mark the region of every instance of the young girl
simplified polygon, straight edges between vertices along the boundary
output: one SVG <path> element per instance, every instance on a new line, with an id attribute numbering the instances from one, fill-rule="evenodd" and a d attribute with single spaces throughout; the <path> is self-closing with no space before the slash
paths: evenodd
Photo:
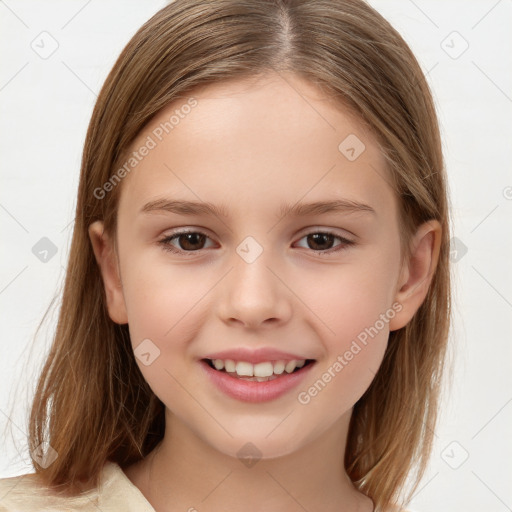
<path id="1" fill-rule="evenodd" d="M 0 480 L 0 510 L 191 511 L 399 511 L 411 495 L 426 465 L 431 447 L 450 318 L 449 217 L 443 160 L 435 109 L 424 75 L 407 45 L 387 21 L 361 0 L 175 0 L 146 22 L 121 53 L 98 98 L 85 141 L 74 230 L 60 316 L 53 345 L 39 381 L 30 417 L 29 446 L 35 473 Z"/>

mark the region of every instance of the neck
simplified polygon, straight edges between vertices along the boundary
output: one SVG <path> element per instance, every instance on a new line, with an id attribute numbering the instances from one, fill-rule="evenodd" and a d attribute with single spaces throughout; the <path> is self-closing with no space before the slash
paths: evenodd
<path id="1" fill-rule="evenodd" d="M 321 509 L 326 512 L 370 512 L 373 508 L 371 500 L 356 490 L 345 471 L 343 462 L 351 410 L 325 432 L 299 450 L 284 456 L 271 459 L 247 458 L 234 458 L 220 452 L 202 440 L 167 409 L 166 414 L 166 432 L 162 441 L 145 459 L 125 469 L 125 473 L 141 491 L 157 512 L 165 512 L 205 510 L 214 511 L 240 510 L 255 512 L 263 509 L 295 512 Z"/>

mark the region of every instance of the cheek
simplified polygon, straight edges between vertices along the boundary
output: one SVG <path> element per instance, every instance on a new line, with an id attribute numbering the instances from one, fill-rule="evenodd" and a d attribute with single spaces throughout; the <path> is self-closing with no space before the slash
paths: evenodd
<path id="1" fill-rule="evenodd" d="M 388 284 L 384 280 L 378 285 L 375 277 L 368 274 L 367 278 L 352 269 L 350 275 L 338 274 L 338 283 L 325 282 L 324 293 L 316 292 L 309 296 L 311 306 L 322 320 L 321 339 L 325 355 L 317 364 L 309 379 L 299 391 L 297 400 L 308 416 L 321 418 L 317 432 L 334 422 L 338 417 L 351 409 L 369 387 L 382 362 L 387 347 L 389 334 L 389 323 L 396 313 L 391 304 Z"/>
<path id="2" fill-rule="evenodd" d="M 392 304 L 393 298 L 391 293 L 395 269 L 383 257 L 352 265 L 340 266 L 329 273 L 319 273 L 313 281 L 308 277 L 304 276 L 301 281 L 296 281 L 297 290 L 306 300 L 307 306 L 316 314 L 310 317 L 322 343 L 325 354 L 308 381 L 300 390 L 297 400 L 311 414 L 325 415 L 325 410 L 329 411 L 325 422 L 333 421 L 341 414 L 349 410 L 368 388 L 380 366 L 386 350 L 389 336 L 389 322 L 394 318 L 396 311 Z M 316 283 L 313 288 L 311 282 Z"/>
<path id="3" fill-rule="evenodd" d="M 305 418 L 316 418 L 312 434 L 313 437 L 322 433 L 332 425 L 343 415 L 350 411 L 356 403 L 368 389 L 381 363 L 387 344 L 387 337 L 384 332 L 374 337 L 367 345 L 356 340 L 346 343 L 333 353 L 332 357 L 318 366 L 304 385 L 299 389 L 296 397 L 300 413 Z"/>
<path id="4" fill-rule="evenodd" d="M 293 283 L 293 290 L 307 308 L 303 310 L 306 315 L 308 308 L 313 314 L 308 316 L 314 324 L 322 329 L 320 338 L 325 340 L 329 348 L 343 349 L 346 343 L 354 339 L 367 328 L 372 327 L 391 307 L 393 300 L 393 292 L 397 270 L 393 255 L 385 255 L 382 250 L 379 254 L 357 255 L 338 264 L 318 266 L 310 271 L 298 272 L 294 276 L 288 275 L 288 281 Z M 386 331 L 389 327 L 388 322 L 383 325 L 379 322 L 377 327 L 379 331 Z"/>
<path id="5" fill-rule="evenodd" d="M 142 251 L 139 256 L 134 255 L 124 261 L 123 288 L 130 328 L 133 334 L 132 343 L 136 346 L 144 337 L 162 341 L 176 340 L 184 338 L 183 330 L 191 329 L 191 318 L 196 322 L 200 304 L 205 295 L 215 284 L 215 278 L 208 270 L 192 269 L 186 265 L 167 264 L 162 256 L 149 251 L 146 255 Z"/>
<path id="6" fill-rule="evenodd" d="M 159 263 L 146 261 L 144 264 L 133 261 L 126 264 L 138 270 L 130 274 L 123 283 L 129 322 L 130 337 L 138 365 L 147 383 L 162 402 L 172 407 L 174 411 L 185 411 L 189 407 L 190 397 L 185 390 L 189 388 L 188 360 L 190 342 L 196 337 L 201 325 L 199 317 L 204 309 L 204 296 L 214 283 L 199 279 L 194 279 L 190 274 L 179 267 L 163 266 Z"/>
<path id="7" fill-rule="evenodd" d="M 189 369 L 195 355 L 191 349 L 210 310 L 208 306 L 209 293 L 219 279 L 206 267 L 202 269 L 186 265 L 166 264 L 161 257 L 152 257 L 148 254 L 137 257 L 134 252 L 125 262 L 125 272 L 123 280 L 123 286 L 128 317 L 131 342 L 141 372 L 155 394 L 166 404 L 173 404 L 173 409 L 179 410 L 184 407 L 189 399 L 182 385 L 190 380 Z M 139 355 L 151 353 L 150 364 L 146 365 L 148 357 Z"/>

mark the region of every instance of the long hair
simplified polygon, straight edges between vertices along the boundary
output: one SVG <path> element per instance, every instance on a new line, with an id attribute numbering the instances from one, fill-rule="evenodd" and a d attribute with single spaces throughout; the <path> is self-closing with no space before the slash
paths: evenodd
<path id="1" fill-rule="evenodd" d="M 50 446 L 59 456 L 48 466 L 31 454 L 33 466 L 45 484 L 64 494 L 78 493 L 84 481 L 96 487 L 105 460 L 128 466 L 146 456 L 164 436 L 164 406 L 144 380 L 133 355 L 127 325 L 118 325 L 109 318 L 103 284 L 88 235 L 88 225 L 102 219 L 107 232 L 115 235 L 117 208 L 121 184 L 100 199 L 96 191 L 113 177 L 138 134 L 163 107 L 192 93 L 195 87 L 225 80 L 253 77 L 269 72 L 291 72 L 313 83 L 351 111 L 372 130 L 387 161 L 400 210 L 402 256 L 406 258 L 409 241 L 417 226 L 431 218 L 440 221 L 443 230 L 438 264 L 426 297 L 409 324 L 391 333 L 384 360 L 369 389 L 354 406 L 343 465 L 357 488 L 372 498 L 378 510 L 396 502 L 413 468 L 417 468 L 409 497 L 424 472 L 431 451 L 450 322 L 449 214 L 445 172 L 438 122 L 432 95 L 418 62 L 401 36 L 382 16 L 362 0 L 175 0 L 151 17 L 127 43 L 101 89 L 89 125 L 84 146 L 73 233 L 59 317 L 51 349 L 40 375 L 29 419 L 29 449 Z"/>

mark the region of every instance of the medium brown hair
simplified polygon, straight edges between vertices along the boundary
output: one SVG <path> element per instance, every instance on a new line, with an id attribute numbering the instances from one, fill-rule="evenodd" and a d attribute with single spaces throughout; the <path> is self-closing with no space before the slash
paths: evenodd
<path id="1" fill-rule="evenodd" d="M 351 111 L 372 130 L 386 158 L 399 204 L 403 257 L 407 257 L 407 244 L 418 225 L 434 218 L 442 224 L 442 238 L 438 265 L 424 302 L 407 326 L 391 333 L 384 360 L 368 390 L 353 408 L 344 464 L 356 487 L 373 499 L 378 511 L 397 501 L 411 470 L 416 467 L 414 485 L 423 474 L 431 449 L 450 322 L 449 217 L 445 172 L 438 123 L 432 96 L 420 66 L 402 37 L 382 16 L 361 0 L 174 0 L 143 25 L 125 47 L 106 80 L 96 102 L 85 140 L 72 241 L 58 323 L 53 343 L 39 379 L 29 419 L 29 446 L 31 450 L 45 441 L 59 454 L 57 460 L 43 469 L 31 454 L 34 467 L 46 485 L 66 493 L 78 493 L 82 481 L 97 486 L 100 471 L 106 460 L 126 466 L 146 456 L 164 436 L 164 406 L 145 381 L 135 361 L 127 325 L 117 325 L 108 316 L 103 283 L 88 234 L 89 224 L 103 219 L 107 233 L 115 234 L 120 185 L 99 200 L 93 191 L 103 186 L 120 166 L 137 135 L 162 108 L 192 92 L 195 87 L 226 80 L 256 77 L 267 72 L 290 72 L 313 83 Z"/>

